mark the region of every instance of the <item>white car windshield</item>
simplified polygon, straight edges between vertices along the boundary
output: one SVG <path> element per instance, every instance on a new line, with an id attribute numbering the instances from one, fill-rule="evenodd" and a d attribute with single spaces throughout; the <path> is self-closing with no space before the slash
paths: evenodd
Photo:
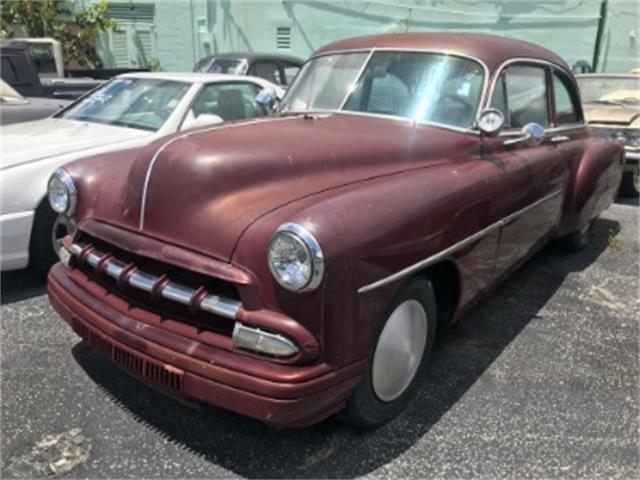
<path id="1" fill-rule="evenodd" d="M 180 102 L 187 91 L 191 87 L 190 83 L 157 79 L 119 78 L 108 83 L 95 91 L 61 114 L 60 117 L 70 119 L 114 125 L 151 131 L 157 131 L 165 122 Z"/>
<path id="2" fill-rule="evenodd" d="M 471 59 L 446 54 L 396 51 L 378 51 L 370 56 L 368 52 L 347 53 L 324 55 L 312 60 L 306 64 L 282 102 L 282 113 L 293 112 L 339 110 L 407 118 L 419 122 L 436 123 L 466 128 L 473 124 L 484 84 L 484 70 L 480 63 Z"/>

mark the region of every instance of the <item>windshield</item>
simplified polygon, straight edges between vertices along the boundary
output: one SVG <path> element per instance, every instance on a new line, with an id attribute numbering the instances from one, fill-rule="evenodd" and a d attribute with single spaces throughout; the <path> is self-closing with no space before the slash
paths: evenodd
<path id="1" fill-rule="evenodd" d="M 226 74 L 235 75 L 244 75 L 247 70 L 247 63 L 245 60 L 229 59 L 213 59 L 213 62 L 209 57 L 201 60 L 195 65 L 193 70 L 194 72 Z"/>
<path id="2" fill-rule="evenodd" d="M 95 91 L 61 114 L 62 118 L 71 119 L 115 125 L 154 131 L 159 130 L 179 103 L 191 85 L 187 83 L 155 79 L 120 78 L 112 81 Z"/>
<path id="3" fill-rule="evenodd" d="M 595 76 L 591 77 L 578 77 L 577 79 L 580 89 L 582 101 L 588 103 L 621 104 L 640 105 L 640 77 L 622 77 Z"/>
<path id="4" fill-rule="evenodd" d="M 283 100 L 282 111 L 300 111 L 341 110 L 407 118 L 415 121 L 437 123 L 467 128 L 472 126 L 481 95 L 484 79 L 484 70 L 478 62 L 466 58 L 436 53 L 389 51 L 379 51 L 370 56 L 368 52 L 348 53 L 321 56 L 307 63 Z"/>

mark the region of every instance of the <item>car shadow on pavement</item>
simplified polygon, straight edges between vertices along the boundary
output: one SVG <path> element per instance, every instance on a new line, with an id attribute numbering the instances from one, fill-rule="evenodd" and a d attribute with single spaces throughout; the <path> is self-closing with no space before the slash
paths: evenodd
<path id="1" fill-rule="evenodd" d="M 582 271 L 596 260 L 609 245 L 620 225 L 613 221 L 598 218 L 594 226 L 594 238 L 586 249 L 576 254 L 567 254 L 555 243 L 547 246 L 473 310 L 456 326 L 440 332 L 429 369 L 414 398 L 402 415 L 376 430 L 364 431 L 347 426 L 334 417 L 314 426 L 302 429 L 279 430 L 268 427 L 254 420 L 215 408 L 198 411 L 167 398 L 128 376 L 83 343 L 76 344 L 72 352 L 80 367 L 116 402 L 150 430 L 161 432 L 162 436 L 218 466 L 239 475 L 254 478 L 313 478 L 330 477 L 351 478 L 369 473 L 391 461 L 415 444 L 455 405 L 509 344 L 530 322 L 546 321 L 541 311 L 569 274 Z"/>
<path id="2" fill-rule="evenodd" d="M 46 275 L 41 271 L 29 268 L 21 270 L 0 273 L 0 304 L 3 305 L 13 303 L 46 293 Z"/>

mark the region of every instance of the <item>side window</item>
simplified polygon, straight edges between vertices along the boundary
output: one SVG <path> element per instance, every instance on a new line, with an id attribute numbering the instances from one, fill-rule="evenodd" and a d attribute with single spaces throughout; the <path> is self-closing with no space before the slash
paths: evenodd
<path id="1" fill-rule="evenodd" d="M 265 115 L 266 113 L 262 106 L 257 103 L 255 99 L 258 92 L 258 87 L 252 84 L 244 82 L 239 83 L 224 83 L 210 84 L 204 87 L 192 105 L 187 115 L 189 119 L 196 119 L 201 115 L 205 114 L 218 116 L 225 121 L 257 117 Z"/>
<path id="2" fill-rule="evenodd" d="M 283 63 L 282 67 L 285 77 L 286 85 L 291 85 L 291 84 L 298 73 L 300 71 L 301 67 L 295 64 Z"/>
<path id="3" fill-rule="evenodd" d="M 565 82 L 561 77 L 554 73 L 553 78 L 554 99 L 555 105 L 555 125 L 569 125 L 579 123 L 579 118 L 570 92 Z"/>
<path id="4" fill-rule="evenodd" d="M 284 80 L 281 75 L 280 69 L 277 63 L 268 61 L 261 61 L 257 62 L 253 65 L 249 74 L 265 79 L 275 84 L 279 85 L 283 85 L 285 84 Z"/>
<path id="5" fill-rule="evenodd" d="M 496 85 L 492 100 L 492 106 L 500 109 L 505 113 L 506 125 L 513 128 L 520 128 L 531 122 L 539 123 L 543 126 L 548 126 L 550 122 L 548 107 L 545 69 L 531 66 L 513 66 L 507 68 Z"/>

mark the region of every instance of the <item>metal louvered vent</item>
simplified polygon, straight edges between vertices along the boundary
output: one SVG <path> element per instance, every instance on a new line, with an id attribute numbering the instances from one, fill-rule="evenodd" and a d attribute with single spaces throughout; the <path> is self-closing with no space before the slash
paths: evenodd
<path id="1" fill-rule="evenodd" d="M 290 50 L 291 46 L 291 27 L 277 27 L 276 44 L 277 50 Z"/>
<path id="2" fill-rule="evenodd" d="M 113 18 L 117 21 L 124 22 L 138 22 L 153 23 L 155 14 L 155 5 L 151 4 L 133 4 L 125 3 L 127 4 L 112 3 L 110 2 L 107 13 L 107 15 Z"/>

